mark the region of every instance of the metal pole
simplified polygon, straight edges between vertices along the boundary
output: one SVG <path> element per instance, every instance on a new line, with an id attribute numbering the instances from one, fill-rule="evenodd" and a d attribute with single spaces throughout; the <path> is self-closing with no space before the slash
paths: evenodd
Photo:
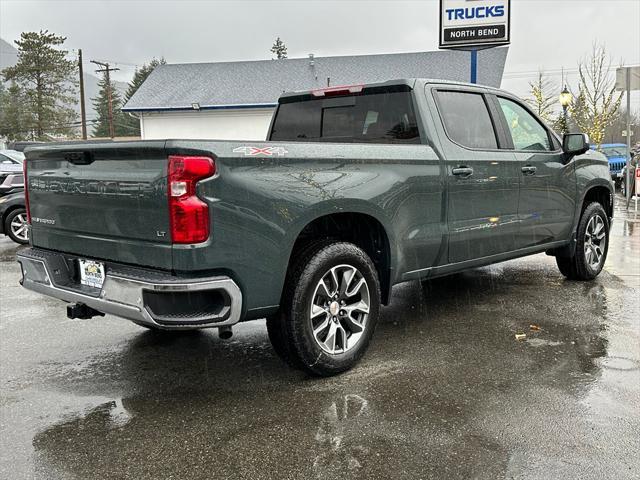
<path id="1" fill-rule="evenodd" d="M 110 72 L 120 70 L 117 68 L 111 68 L 109 63 L 102 62 L 91 60 L 91 64 L 92 63 L 102 66 L 104 68 L 101 70 L 96 70 L 96 72 L 101 73 L 105 73 L 106 88 L 108 100 L 108 111 L 109 133 L 111 138 L 114 138 L 114 133 L 112 97 L 112 92 L 110 80 Z"/>
<path id="2" fill-rule="evenodd" d="M 82 50 L 79 48 L 78 55 L 79 81 L 80 95 L 81 124 L 82 133 L 82 137 L 85 141 L 87 138 L 86 116 L 85 103 L 85 97 L 84 82 L 83 71 Z"/>
<path id="3" fill-rule="evenodd" d="M 470 64 L 470 83 L 475 84 L 477 83 L 477 55 L 478 51 L 476 49 L 472 49 L 470 53 L 471 53 Z"/>
<path id="4" fill-rule="evenodd" d="M 630 99 L 631 83 L 631 67 L 626 67 L 626 86 L 627 90 L 626 95 L 627 120 L 626 125 L 627 132 L 626 171 L 626 176 L 627 210 L 629 206 L 631 195 L 631 158 L 630 154 L 631 150 L 631 103 Z M 636 195 L 640 194 L 636 191 Z"/>
<path id="5" fill-rule="evenodd" d="M 115 134 L 114 130 L 113 119 L 112 95 L 111 89 L 110 76 L 110 71 L 108 63 L 105 72 L 107 85 L 108 107 L 108 115 L 110 138 L 114 138 Z"/>

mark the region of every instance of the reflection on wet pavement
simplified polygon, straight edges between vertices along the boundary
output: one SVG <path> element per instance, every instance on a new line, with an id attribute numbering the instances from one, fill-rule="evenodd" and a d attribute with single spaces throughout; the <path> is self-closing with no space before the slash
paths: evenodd
<path id="1" fill-rule="evenodd" d="M 194 478 L 578 478 L 636 478 L 640 469 L 640 270 L 639 266 L 640 230 L 619 216 L 615 221 L 607 271 L 592 283 L 567 282 L 559 275 L 552 258 L 540 255 L 424 283 L 414 282 L 396 286 L 365 360 L 353 371 L 331 379 L 310 378 L 283 365 L 272 352 L 262 321 L 240 325 L 231 341 L 222 342 L 213 331 L 159 335 L 114 318 L 89 321 L 67 321 L 61 306 L 18 288 L 14 246 L 1 240 L 0 403 L 2 434 L 0 438 L 0 477 L 49 479 Z M 521 342 L 514 335 L 527 334 Z"/>

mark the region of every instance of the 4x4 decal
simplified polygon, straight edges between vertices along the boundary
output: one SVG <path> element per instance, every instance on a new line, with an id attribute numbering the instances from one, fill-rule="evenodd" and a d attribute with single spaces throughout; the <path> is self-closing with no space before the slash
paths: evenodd
<path id="1" fill-rule="evenodd" d="M 283 147 L 262 147 L 246 146 L 242 146 L 234 149 L 233 150 L 234 153 L 242 153 L 246 156 L 256 156 L 260 155 L 271 156 L 275 155 L 280 156 L 284 156 L 289 152 Z"/>

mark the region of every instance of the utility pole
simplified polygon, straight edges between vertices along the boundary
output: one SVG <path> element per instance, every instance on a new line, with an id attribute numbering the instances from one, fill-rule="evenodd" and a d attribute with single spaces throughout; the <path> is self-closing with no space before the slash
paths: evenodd
<path id="1" fill-rule="evenodd" d="M 105 78 L 107 85 L 108 107 L 108 112 L 109 130 L 110 136 L 112 139 L 115 135 L 113 120 L 112 95 L 110 79 L 110 72 L 120 70 L 117 68 L 113 68 L 107 63 L 91 60 L 91 62 L 104 68 L 102 69 L 96 70 L 96 73 L 105 73 Z"/>
<path id="2" fill-rule="evenodd" d="M 80 98 L 81 122 L 82 136 L 83 140 L 87 140 L 86 114 L 85 105 L 85 98 L 84 83 L 83 70 L 82 51 L 80 48 L 78 51 L 78 62 L 79 76 Z"/>

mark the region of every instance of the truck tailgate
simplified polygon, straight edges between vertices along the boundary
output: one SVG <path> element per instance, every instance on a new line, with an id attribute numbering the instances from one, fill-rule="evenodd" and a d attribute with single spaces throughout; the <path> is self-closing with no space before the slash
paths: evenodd
<path id="1" fill-rule="evenodd" d="M 164 149 L 164 141 L 108 143 L 47 146 L 41 149 L 36 148 L 27 152 L 28 193 L 32 220 L 31 239 L 34 246 L 110 261 L 167 269 L 172 269 L 172 262 L 167 193 L 167 156 Z"/>

